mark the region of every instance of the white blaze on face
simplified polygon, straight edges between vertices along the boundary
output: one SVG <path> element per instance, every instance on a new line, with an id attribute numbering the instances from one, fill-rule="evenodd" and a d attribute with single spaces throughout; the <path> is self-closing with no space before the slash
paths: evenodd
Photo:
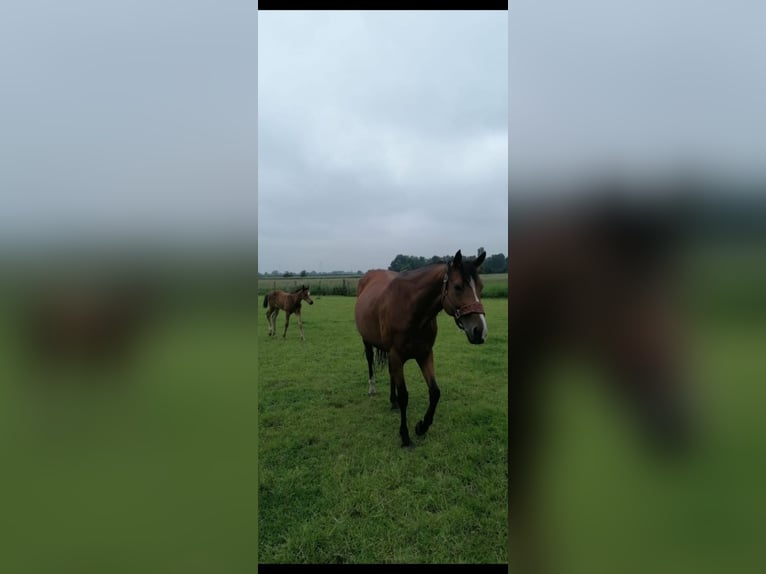
<path id="1" fill-rule="evenodd" d="M 488 332 L 487 322 L 486 321 L 485 314 L 481 313 L 480 316 L 482 323 L 483 328 L 482 335 L 482 340 L 486 340 Z M 476 290 L 474 281 L 471 277 L 469 280 L 469 284 L 475 297 L 475 301 L 478 303 L 480 302 Z"/>

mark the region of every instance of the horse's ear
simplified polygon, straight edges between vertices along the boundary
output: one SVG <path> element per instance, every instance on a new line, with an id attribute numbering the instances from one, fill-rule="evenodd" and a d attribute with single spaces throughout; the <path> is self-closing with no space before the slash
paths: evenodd
<path id="1" fill-rule="evenodd" d="M 486 255 L 486 251 L 482 251 L 482 253 L 478 256 L 474 262 L 474 264 L 476 268 L 480 267 L 483 262 L 484 262 Z"/>
<path id="2" fill-rule="evenodd" d="M 456 267 L 460 267 L 462 263 L 462 257 L 461 250 L 458 250 L 455 255 L 452 262 L 452 266 Z"/>

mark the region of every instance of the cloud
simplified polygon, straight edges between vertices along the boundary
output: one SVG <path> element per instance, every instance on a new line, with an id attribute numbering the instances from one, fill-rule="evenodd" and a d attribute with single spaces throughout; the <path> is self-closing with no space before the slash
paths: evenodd
<path id="1" fill-rule="evenodd" d="M 260 19 L 259 40 L 259 265 L 264 269 L 311 269 L 320 249 L 332 269 L 356 269 L 388 265 L 397 253 L 424 255 L 443 254 L 461 248 L 470 252 L 481 246 L 502 250 L 506 244 L 507 224 L 507 15 L 503 13 L 404 12 L 266 14 Z M 286 229 L 299 229 L 320 242 L 288 240 Z"/>

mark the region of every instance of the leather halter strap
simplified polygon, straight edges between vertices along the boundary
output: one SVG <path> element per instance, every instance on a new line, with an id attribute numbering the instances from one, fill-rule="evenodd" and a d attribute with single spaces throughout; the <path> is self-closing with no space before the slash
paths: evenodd
<path id="1" fill-rule="evenodd" d="M 480 302 L 474 302 L 469 304 L 462 306 L 455 311 L 455 318 L 458 319 L 463 316 L 474 314 L 484 314 L 485 312 L 483 306 Z"/>

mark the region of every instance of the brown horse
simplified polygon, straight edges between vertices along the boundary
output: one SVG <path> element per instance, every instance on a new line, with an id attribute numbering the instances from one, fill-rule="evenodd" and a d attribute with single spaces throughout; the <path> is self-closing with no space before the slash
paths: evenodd
<path id="1" fill-rule="evenodd" d="M 280 290 L 271 291 L 264 296 L 263 307 L 268 309 L 266 315 L 269 327 L 269 336 L 276 335 L 276 328 L 275 321 L 280 309 L 284 310 L 286 315 L 283 337 L 285 339 L 289 323 L 290 315 L 294 313 L 297 317 L 301 340 L 305 340 L 302 324 L 301 315 L 301 301 L 307 301 L 309 305 L 313 305 L 313 301 L 311 297 L 309 288 L 304 285 L 291 293 Z"/>
<path id="2" fill-rule="evenodd" d="M 474 260 L 463 259 L 459 249 L 450 263 L 433 264 L 417 269 L 399 273 L 385 270 L 369 270 L 358 282 L 355 310 L 355 322 L 363 341 L 368 365 L 369 385 L 368 394 L 375 394 L 373 361 L 375 348 L 381 363 L 387 358 L 390 378 L 390 401 L 393 408 L 399 407 L 401 416 L 400 433 L 403 447 L 411 445 L 406 416 L 408 395 L 403 372 L 404 363 L 411 358 L 416 360 L 429 388 L 429 405 L 424 417 L 415 427 L 416 434 L 423 436 L 433 422 L 434 412 L 440 397 L 440 390 L 435 379 L 432 349 L 437 335 L 437 315 L 443 309 L 454 319 L 458 327 L 463 330 L 471 344 L 482 344 L 487 338 L 487 324 L 480 298 L 483 285 L 477 271 L 487 255 L 484 251 Z"/>
<path id="3" fill-rule="evenodd" d="M 76 289 L 51 286 L 45 292 L 32 295 L 26 309 L 26 321 L 31 351 L 44 362 L 57 366 L 70 362 L 101 365 L 127 358 L 149 325 L 152 305 L 149 291 L 142 287 L 127 286 L 113 287 L 90 285 Z"/>
<path id="4" fill-rule="evenodd" d="M 614 193 L 578 195 L 576 204 L 559 204 L 560 210 L 545 206 L 511 224 L 509 239 L 509 490 L 512 561 L 521 572 L 543 571 L 544 542 L 539 535 L 539 510 L 535 490 L 540 481 L 537 465 L 548 425 L 545 418 L 546 368 L 561 352 L 575 353 L 603 368 L 603 379 L 651 444 L 665 453 L 682 453 L 692 435 L 688 382 L 685 373 L 681 313 L 677 299 L 679 242 L 683 212 L 683 204 L 643 201 Z"/>

